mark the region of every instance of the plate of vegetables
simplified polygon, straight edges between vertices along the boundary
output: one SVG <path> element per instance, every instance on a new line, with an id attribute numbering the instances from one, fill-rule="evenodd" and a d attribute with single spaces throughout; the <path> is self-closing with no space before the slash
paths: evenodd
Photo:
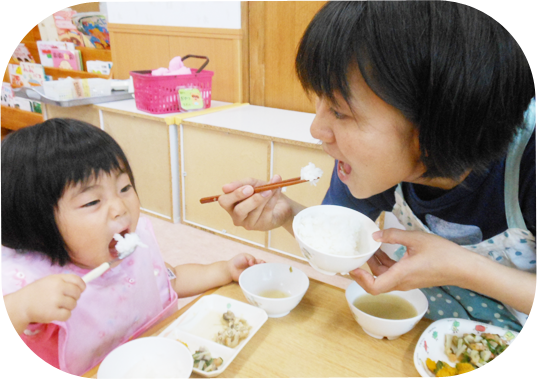
<path id="1" fill-rule="evenodd" d="M 201 298 L 188 310 L 159 334 L 159 336 L 174 339 L 182 343 L 190 350 L 193 360 L 193 373 L 203 377 L 213 377 L 221 375 L 244 347 L 267 320 L 268 316 L 264 310 L 233 299 L 218 295 L 209 295 Z"/>
<path id="2" fill-rule="evenodd" d="M 459 375 L 476 369 L 493 360 L 505 350 L 519 333 L 496 326 L 464 319 L 454 318 L 449 318 L 435 321 L 423 332 L 416 346 L 414 354 L 414 365 L 422 377 L 435 377 Z"/>

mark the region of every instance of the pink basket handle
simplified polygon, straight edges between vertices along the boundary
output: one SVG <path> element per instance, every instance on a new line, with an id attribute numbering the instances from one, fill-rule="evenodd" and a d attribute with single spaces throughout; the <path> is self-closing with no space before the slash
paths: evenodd
<path id="1" fill-rule="evenodd" d="M 187 55 L 183 57 L 182 58 L 183 61 L 188 58 L 194 58 L 205 59 L 206 61 L 196 72 L 196 73 L 200 73 L 203 69 L 204 68 L 206 67 L 209 62 L 209 58 L 205 56 L 191 55 Z"/>

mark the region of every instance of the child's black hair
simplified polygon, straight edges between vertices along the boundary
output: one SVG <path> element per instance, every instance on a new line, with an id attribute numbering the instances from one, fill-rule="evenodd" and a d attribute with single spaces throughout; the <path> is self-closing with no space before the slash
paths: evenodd
<path id="1" fill-rule="evenodd" d="M 298 77 L 306 91 L 334 102 L 334 93 L 338 91 L 349 104 L 352 96 L 348 81 L 350 70 L 358 67 L 367 84 L 381 99 L 398 109 L 418 129 L 422 161 L 426 167 L 425 177 L 459 178 L 468 168 L 478 172 L 484 172 L 491 162 L 505 157 L 507 149 L 523 119 L 523 114 L 535 94 L 535 90 L 531 69 L 520 47 L 509 33 L 492 18 L 468 6 L 446 1 L 395 1 L 335 2 L 330 1 L 318 12 L 304 33 L 297 52 L 295 66 Z"/>
<path id="2" fill-rule="evenodd" d="M 50 258 L 51 262 L 62 266 L 71 260 L 55 220 L 55 213 L 59 201 L 68 187 L 96 178 L 102 173 L 111 173 L 117 170 L 127 173 L 134 188 L 134 178 L 125 154 L 115 140 L 104 131 L 90 124 L 72 119 L 55 118 L 33 126 L 21 129 L 8 135 L 2 142 L 1 148 L 2 232 L 2 245 L 21 251 L 36 251 L 44 254 Z"/>

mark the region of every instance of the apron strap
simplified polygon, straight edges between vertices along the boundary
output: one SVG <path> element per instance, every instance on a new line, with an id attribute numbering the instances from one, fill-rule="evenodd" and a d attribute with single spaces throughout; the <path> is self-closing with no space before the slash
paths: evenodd
<path id="1" fill-rule="evenodd" d="M 519 130 L 514 139 L 511 145 L 506 159 L 505 170 L 504 192 L 505 200 L 505 209 L 508 227 L 509 228 L 527 229 L 522 213 L 519 202 L 519 176 L 521 159 L 527 144 L 535 128 L 535 99 L 534 97 L 525 113 L 523 125 Z"/>

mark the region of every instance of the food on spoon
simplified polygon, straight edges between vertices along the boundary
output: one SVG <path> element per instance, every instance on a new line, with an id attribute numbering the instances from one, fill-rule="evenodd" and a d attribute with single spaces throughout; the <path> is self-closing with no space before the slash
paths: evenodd
<path id="1" fill-rule="evenodd" d="M 361 223 L 353 218 L 347 218 L 339 216 L 319 215 L 305 215 L 299 219 L 297 231 L 298 236 L 310 246 L 319 251 L 328 254 L 346 256 L 360 255 L 360 243 L 362 231 Z"/>
<path id="2" fill-rule="evenodd" d="M 301 179 L 303 180 L 307 180 L 309 181 L 311 185 L 316 185 L 320 178 L 322 177 L 323 173 L 322 169 L 318 168 L 314 164 L 310 162 L 309 164 L 301 169 Z"/>
<path id="3" fill-rule="evenodd" d="M 216 358 L 212 358 L 211 354 L 207 348 L 203 346 L 199 346 L 201 347 L 193 354 L 194 364 L 194 368 L 207 372 L 215 371 L 222 365 L 223 361 L 222 357 Z"/>
<path id="4" fill-rule="evenodd" d="M 248 335 L 251 327 L 246 320 L 236 317 L 232 311 L 228 311 L 222 315 L 221 321 L 225 329 L 218 332 L 214 340 L 216 342 L 229 347 L 235 347 L 239 344 L 240 340 L 246 338 Z"/>
<path id="5" fill-rule="evenodd" d="M 136 233 L 127 233 L 124 237 L 120 234 L 116 233 L 113 237 L 117 242 L 115 248 L 119 254 L 120 259 L 129 254 L 132 253 L 137 246 L 146 247 L 148 246 L 142 243 L 139 237 Z"/>
<path id="6" fill-rule="evenodd" d="M 457 375 L 471 371 L 482 366 L 491 361 L 505 350 L 508 346 L 507 341 L 497 334 L 485 333 L 478 335 L 471 333 L 465 333 L 462 337 L 452 334 L 446 334 L 445 339 L 444 351 L 451 362 L 457 362 L 454 368 L 447 363 L 442 361 L 435 362 L 428 358 L 426 362 L 427 368 L 434 373 L 437 377 Z"/>

